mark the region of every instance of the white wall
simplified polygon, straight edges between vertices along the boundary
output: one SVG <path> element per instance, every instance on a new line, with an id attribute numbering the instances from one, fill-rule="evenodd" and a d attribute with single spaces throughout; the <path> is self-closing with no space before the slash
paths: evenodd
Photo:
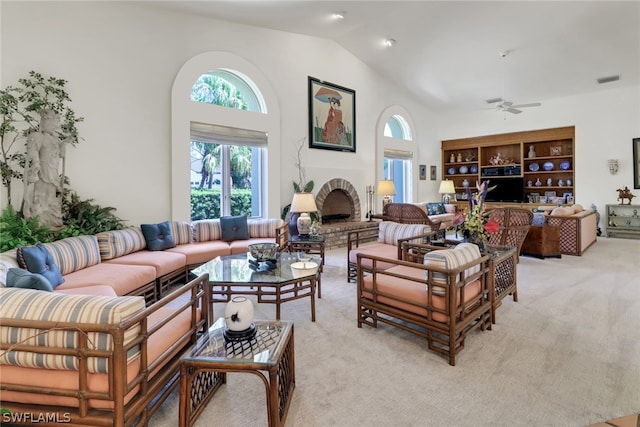
<path id="1" fill-rule="evenodd" d="M 282 166 L 277 175 L 280 191 L 269 192 L 268 215 L 279 216 L 280 208 L 290 202 L 293 192 L 291 182 L 298 179 L 293 163 L 297 141 L 308 134 L 307 97 L 307 77 L 311 76 L 356 90 L 357 153 L 347 153 L 305 148 L 301 158 L 308 178 L 315 181 L 317 190 L 328 180 L 338 177 L 349 179 L 365 201 L 364 188 L 377 180 L 376 122 L 388 105 L 400 105 L 420 119 L 426 129 L 432 129 L 427 111 L 346 51 L 331 41 L 174 13 L 148 6 L 102 2 L 1 2 L 2 6 L 2 87 L 12 84 L 32 70 L 66 79 L 74 110 L 86 120 L 78 127 L 84 142 L 67 152 L 67 172 L 73 189 L 84 198 L 94 198 L 100 205 L 116 207 L 119 215 L 133 224 L 163 220 L 171 217 L 171 87 L 180 68 L 192 58 L 204 52 L 217 51 L 229 52 L 252 63 L 269 82 L 276 94 L 280 112 L 280 140 L 274 142 Z M 439 160 L 438 143 L 432 130 L 421 133 L 429 137 L 418 139 L 420 144 L 434 146 L 435 158 L 427 160 L 435 165 Z M 434 180 L 431 190 L 436 198 Z"/>
<path id="2" fill-rule="evenodd" d="M 633 186 L 631 166 L 631 138 L 640 136 L 639 89 L 614 90 L 588 96 L 549 101 L 518 116 L 508 115 L 506 122 L 497 112 L 487 111 L 461 116 L 437 117 L 332 41 L 169 12 L 149 5 L 101 2 L 0 2 L 1 42 L 0 86 L 14 85 L 31 70 L 66 79 L 74 111 L 86 120 L 78 126 L 83 143 L 67 151 L 67 171 L 72 189 L 104 206 L 115 206 L 118 215 L 133 224 L 171 219 L 172 180 L 171 167 L 171 89 L 179 69 L 192 58 L 205 52 L 228 52 L 253 64 L 269 82 L 276 95 L 280 113 L 280 139 L 273 151 L 279 153 L 281 169 L 273 179 L 279 181 L 280 192 L 270 192 L 269 216 L 277 216 L 281 207 L 289 203 L 293 192 L 291 182 L 297 179 L 297 172 L 292 165 L 297 141 L 308 134 L 307 100 L 307 77 L 311 76 L 356 90 L 357 154 L 305 148 L 301 156 L 307 178 L 316 181 L 316 191 L 327 180 L 338 177 L 348 179 L 359 192 L 364 210 L 365 187 L 377 181 L 381 172 L 382 144 L 376 145 L 376 131 L 380 114 L 391 106 L 399 106 L 409 112 L 416 129 L 414 145 L 418 147 L 417 164 L 437 165 L 440 178 L 440 140 L 452 138 L 571 125 L 577 128 L 576 181 L 578 202 L 585 204 L 595 201 L 599 206 L 615 201 L 615 189 L 622 185 Z M 437 181 L 417 181 L 416 200 L 437 200 Z M 612 178 L 606 170 L 606 160 L 609 156 L 621 159 L 621 172 Z M 1 208 L 7 204 L 3 188 Z"/>
<path id="3" fill-rule="evenodd" d="M 438 123 L 438 139 L 451 139 L 511 132 L 569 126 L 576 126 L 575 144 L 575 190 L 576 202 L 586 207 L 595 203 L 599 211 L 604 214 L 604 205 L 618 203 L 616 189 L 627 186 L 640 198 L 640 190 L 633 190 L 632 138 L 640 137 L 640 86 L 621 87 L 580 96 L 544 101 L 540 107 L 528 108 L 518 115 L 508 114 L 490 110 L 463 115 L 441 117 Z M 620 160 L 620 168 L 618 174 L 610 175 L 606 161 L 611 158 Z"/>

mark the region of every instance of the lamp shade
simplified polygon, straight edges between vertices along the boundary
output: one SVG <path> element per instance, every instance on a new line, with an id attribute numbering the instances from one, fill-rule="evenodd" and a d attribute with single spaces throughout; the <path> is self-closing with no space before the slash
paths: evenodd
<path id="1" fill-rule="evenodd" d="M 295 193 L 291 204 L 290 211 L 294 213 L 311 212 L 315 212 L 318 210 L 315 201 L 315 199 L 312 193 Z"/>
<path id="2" fill-rule="evenodd" d="M 381 180 L 378 182 L 377 193 L 378 195 L 391 196 L 396 194 L 395 186 L 393 181 L 391 180 Z"/>
<path id="3" fill-rule="evenodd" d="M 440 182 L 439 193 L 442 194 L 448 194 L 455 193 L 455 189 L 453 181 L 449 180 L 444 180 Z"/>

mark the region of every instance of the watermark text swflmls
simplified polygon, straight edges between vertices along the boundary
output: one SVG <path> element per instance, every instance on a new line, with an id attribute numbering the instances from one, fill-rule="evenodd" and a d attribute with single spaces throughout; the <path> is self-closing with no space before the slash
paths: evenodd
<path id="1" fill-rule="evenodd" d="M 70 413 L 46 412 L 14 412 L 3 410 L 0 415 L 0 419 L 2 423 L 34 423 L 32 424 L 41 423 L 71 423 L 71 417 Z"/>

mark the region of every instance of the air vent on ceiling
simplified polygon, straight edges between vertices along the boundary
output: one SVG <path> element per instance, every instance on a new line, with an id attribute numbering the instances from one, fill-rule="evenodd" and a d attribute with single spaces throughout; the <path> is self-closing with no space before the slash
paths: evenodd
<path id="1" fill-rule="evenodd" d="M 487 98 L 486 103 L 490 104 L 500 102 L 501 102 L 504 100 L 500 97 L 496 98 L 488 99 Z"/>
<path id="2" fill-rule="evenodd" d="M 616 81 L 620 80 L 620 76 L 618 75 L 614 75 L 612 76 L 602 77 L 597 79 L 598 84 L 602 84 Z"/>

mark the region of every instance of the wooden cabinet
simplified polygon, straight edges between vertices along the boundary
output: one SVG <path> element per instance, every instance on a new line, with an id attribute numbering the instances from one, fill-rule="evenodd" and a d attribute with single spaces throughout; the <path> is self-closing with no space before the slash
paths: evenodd
<path id="1" fill-rule="evenodd" d="M 607 217 L 606 228 L 606 232 L 608 237 L 640 238 L 640 205 L 615 205 L 611 204 L 606 206 L 606 213 Z"/>
<path id="2" fill-rule="evenodd" d="M 504 187 L 517 185 L 518 189 L 510 188 L 508 193 L 520 193 L 505 195 L 503 199 L 493 200 L 499 203 L 545 203 L 543 198 L 555 194 L 554 199 L 545 201 L 549 203 L 572 203 L 575 198 L 575 184 L 574 180 L 575 168 L 575 127 L 567 127 L 510 133 L 442 141 L 442 164 L 443 178 L 452 180 L 456 189 L 456 200 L 464 200 L 466 196 L 466 185 L 475 188 L 476 181 L 489 180 L 494 184 Z"/>

